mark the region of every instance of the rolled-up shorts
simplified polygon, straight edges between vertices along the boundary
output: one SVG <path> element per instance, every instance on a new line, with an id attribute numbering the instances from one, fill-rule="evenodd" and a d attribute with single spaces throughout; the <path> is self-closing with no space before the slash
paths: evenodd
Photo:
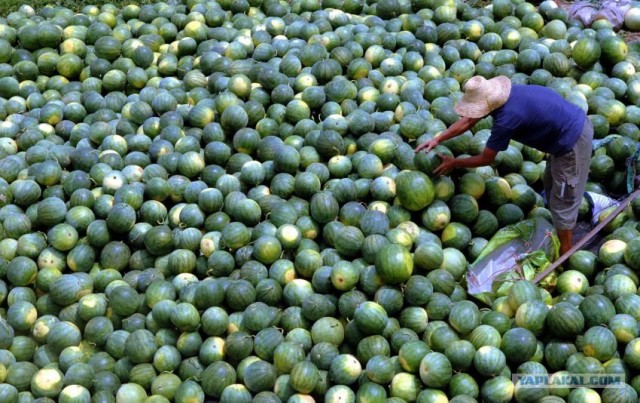
<path id="1" fill-rule="evenodd" d="M 586 117 L 580 137 L 571 151 L 560 156 L 549 156 L 543 178 L 545 193 L 555 228 L 562 230 L 574 229 L 576 223 L 580 204 L 583 196 L 588 176 L 592 150 L 593 128 L 589 119 Z"/>

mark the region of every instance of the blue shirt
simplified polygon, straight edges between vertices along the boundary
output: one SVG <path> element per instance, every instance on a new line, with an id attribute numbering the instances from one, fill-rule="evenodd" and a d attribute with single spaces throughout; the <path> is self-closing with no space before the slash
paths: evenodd
<path id="1" fill-rule="evenodd" d="M 535 85 L 513 85 L 507 103 L 492 112 L 493 124 L 491 135 L 485 146 L 495 151 L 503 151 L 507 148 L 511 139 L 515 140 L 523 144 L 553 155 L 561 155 L 571 150 L 580 137 L 586 116 L 585 112 L 577 106 L 567 101 L 555 91 L 546 87 Z"/>

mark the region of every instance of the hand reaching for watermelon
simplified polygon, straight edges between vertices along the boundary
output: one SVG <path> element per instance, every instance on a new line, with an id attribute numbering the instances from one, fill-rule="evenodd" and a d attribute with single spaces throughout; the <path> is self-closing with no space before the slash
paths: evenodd
<path id="1" fill-rule="evenodd" d="M 456 158 L 446 155 L 447 154 L 438 153 L 438 157 L 442 160 L 442 163 L 434 170 L 434 174 L 441 175 L 449 173 L 452 169 L 456 167 Z"/>
<path id="2" fill-rule="evenodd" d="M 419 153 L 421 150 L 425 149 L 426 152 L 428 152 L 440 143 L 437 137 L 435 137 L 426 141 L 421 144 L 415 149 L 415 153 Z"/>
<path id="3" fill-rule="evenodd" d="M 498 152 L 487 147 L 486 146 L 481 154 L 463 158 L 455 158 L 442 153 L 437 154 L 442 161 L 441 164 L 432 172 L 436 175 L 448 174 L 453 168 L 473 168 L 488 165 L 493 162 Z"/>
<path id="4" fill-rule="evenodd" d="M 449 127 L 449 128 L 418 146 L 415 150 L 415 154 L 424 149 L 428 152 L 441 143 L 445 141 L 453 138 L 471 129 L 481 118 L 477 118 L 462 117 Z"/>

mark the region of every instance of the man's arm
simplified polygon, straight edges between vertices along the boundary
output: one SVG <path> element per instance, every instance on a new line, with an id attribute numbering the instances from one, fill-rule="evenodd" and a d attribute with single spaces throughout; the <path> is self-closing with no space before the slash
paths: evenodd
<path id="1" fill-rule="evenodd" d="M 415 150 L 416 153 L 424 149 L 428 152 L 429 151 L 436 146 L 441 143 L 464 133 L 472 128 L 481 118 L 476 118 L 462 117 L 444 131 L 438 135 L 427 141 L 418 146 Z"/>
<path id="2" fill-rule="evenodd" d="M 455 158 L 440 154 L 440 158 L 444 161 L 433 171 L 436 175 L 444 174 L 455 168 L 471 168 L 488 165 L 492 163 L 497 155 L 497 151 L 485 147 L 482 153 L 475 156 L 463 158 Z"/>

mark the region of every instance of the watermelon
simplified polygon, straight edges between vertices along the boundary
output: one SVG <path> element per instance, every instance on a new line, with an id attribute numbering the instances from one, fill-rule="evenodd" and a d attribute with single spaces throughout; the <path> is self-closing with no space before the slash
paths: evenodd
<path id="1" fill-rule="evenodd" d="M 572 52 L 572 57 L 575 63 L 581 68 L 586 69 L 592 66 L 600 59 L 601 51 L 600 44 L 595 39 L 589 38 L 581 38 L 574 44 Z"/>
<path id="2" fill-rule="evenodd" d="M 353 316 L 355 323 L 359 330 L 365 334 L 381 334 L 385 327 L 388 319 L 387 314 L 383 307 L 376 303 L 368 301 L 358 306 L 354 312 L 354 316 Z"/>
<path id="3" fill-rule="evenodd" d="M 400 244 L 389 244 L 384 246 L 377 254 L 375 267 L 378 274 L 384 282 L 391 284 L 397 284 L 402 283 L 408 280 L 413 272 L 413 260 L 408 250 Z"/>
<path id="4" fill-rule="evenodd" d="M 500 375 L 485 382 L 482 386 L 480 392 L 483 400 L 501 402 L 509 402 L 513 398 L 514 392 L 514 384 L 510 379 Z"/>
<path id="5" fill-rule="evenodd" d="M 620 343 L 627 343 L 633 339 L 637 334 L 636 324 L 636 320 L 629 315 L 625 314 L 618 314 L 610 318 L 608 325 L 609 329 L 613 332 L 619 344 Z"/>
<path id="6" fill-rule="evenodd" d="M 465 249 L 470 243 L 472 238 L 472 234 L 470 229 L 465 225 L 461 223 L 455 222 L 451 222 L 444 228 L 441 235 L 442 243 L 445 248 L 453 248 L 461 250 Z"/>
<path id="7" fill-rule="evenodd" d="M 599 326 L 595 326 L 588 329 L 583 336 L 581 346 L 583 353 L 588 357 L 594 357 L 601 361 L 606 361 L 611 358 L 617 349 L 617 340 L 614 334 L 607 328 Z"/>
<path id="8" fill-rule="evenodd" d="M 509 289 L 508 298 L 508 303 L 511 309 L 515 311 L 524 303 L 528 301 L 540 299 L 540 295 L 534 284 L 528 281 L 524 280 L 522 281 L 518 281 Z"/>
<path id="9" fill-rule="evenodd" d="M 504 353 L 498 348 L 491 346 L 484 346 L 476 351 L 473 362 L 474 367 L 482 376 L 496 376 L 502 372 L 506 365 L 506 358 Z"/>
<path id="10" fill-rule="evenodd" d="M 354 383 L 360 375 L 362 371 L 362 367 L 360 363 L 353 355 L 347 354 L 340 354 L 333 359 L 330 366 L 329 373 L 335 384 L 340 385 L 349 385 Z"/>
<path id="11" fill-rule="evenodd" d="M 421 387 L 420 379 L 416 375 L 404 372 L 398 372 L 392 379 L 390 387 L 390 392 L 391 398 L 398 398 L 407 401 L 415 401 L 420 393 Z"/>
<path id="12" fill-rule="evenodd" d="M 480 325 L 480 313 L 476 305 L 469 301 L 461 301 L 454 303 L 449 314 L 449 322 L 456 331 L 463 335 L 468 334 L 478 326 Z"/>
<path id="13" fill-rule="evenodd" d="M 628 47 L 624 40 L 616 36 L 607 36 L 600 41 L 601 53 L 601 59 L 604 63 L 609 65 L 613 65 L 624 60 L 628 52 Z"/>
<path id="14" fill-rule="evenodd" d="M 563 294 L 567 292 L 572 292 L 583 295 L 587 291 L 588 285 L 588 280 L 585 275 L 580 272 L 572 270 L 567 270 L 558 276 L 556 284 L 559 294 Z"/>
<path id="15" fill-rule="evenodd" d="M 359 388 L 356 394 L 356 399 L 359 399 L 363 401 L 380 401 L 387 398 L 387 390 L 382 386 L 372 382 L 370 382 L 365 384 Z"/>
<path id="16" fill-rule="evenodd" d="M 383 384 L 389 383 L 393 380 L 395 373 L 395 368 L 393 360 L 388 357 L 380 355 L 375 355 L 369 359 L 366 365 L 366 374 L 368 378 L 372 383 Z"/>
<path id="17" fill-rule="evenodd" d="M 276 380 L 276 371 L 272 364 L 265 361 L 259 360 L 252 363 L 246 368 L 244 375 L 245 384 L 248 389 L 253 392 L 259 392 L 272 389 Z"/>
<path id="18" fill-rule="evenodd" d="M 432 352 L 425 355 L 421 361 L 419 370 L 420 378 L 427 387 L 442 387 L 448 384 L 452 377 L 452 365 L 444 354 L 436 352 Z"/>
<path id="19" fill-rule="evenodd" d="M 536 352 L 537 346 L 536 339 L 533 333 L 525 328 L 514 327 L 503 334 L 500 347 L 509 362 L 518 364 L 530 360 Z"/>
<path id="20" fill-rule="evenodd" d="M 555 335 L 559 337 L 566 338 L 574 337 L 582 331 L 585 321 L 584 317 L 578 308 L 567 302 L 560 302 L 551 308 L 546 318 L 546 323 L 549 330 Z"/>
<path id="21" fill-rule="evenodd" d="M 587 295 L 579 304 L 579 308 L 584 318 L 586 326 L 590 328 L 594 326 L 602 325 L 606 325 L 609 321 L 616 313 L 613 303 L 607 298 L 601 295 Z"/>
<path id="22" fill-rule="evenodd" d="M 413 341 L 415 342 L 410 342 L 403 345 L 398 353 L 399 363 L 405 371 L 415 373 L 419 368 L 420 363 L 425 355 L 430 352 L 430 348 L 422 341 Z"/>
<path id="23" fill-rule="evenodd" d="M 435 195 L 433 183 L 425 174 L 417 171 L 402 171 L 397 175 L 395 180 L 396 184 L 396 189 L 398 197 L 402 206 L 408 210 L 413 211 L 418 211 L 428 206 L 433 200 Z"/>

